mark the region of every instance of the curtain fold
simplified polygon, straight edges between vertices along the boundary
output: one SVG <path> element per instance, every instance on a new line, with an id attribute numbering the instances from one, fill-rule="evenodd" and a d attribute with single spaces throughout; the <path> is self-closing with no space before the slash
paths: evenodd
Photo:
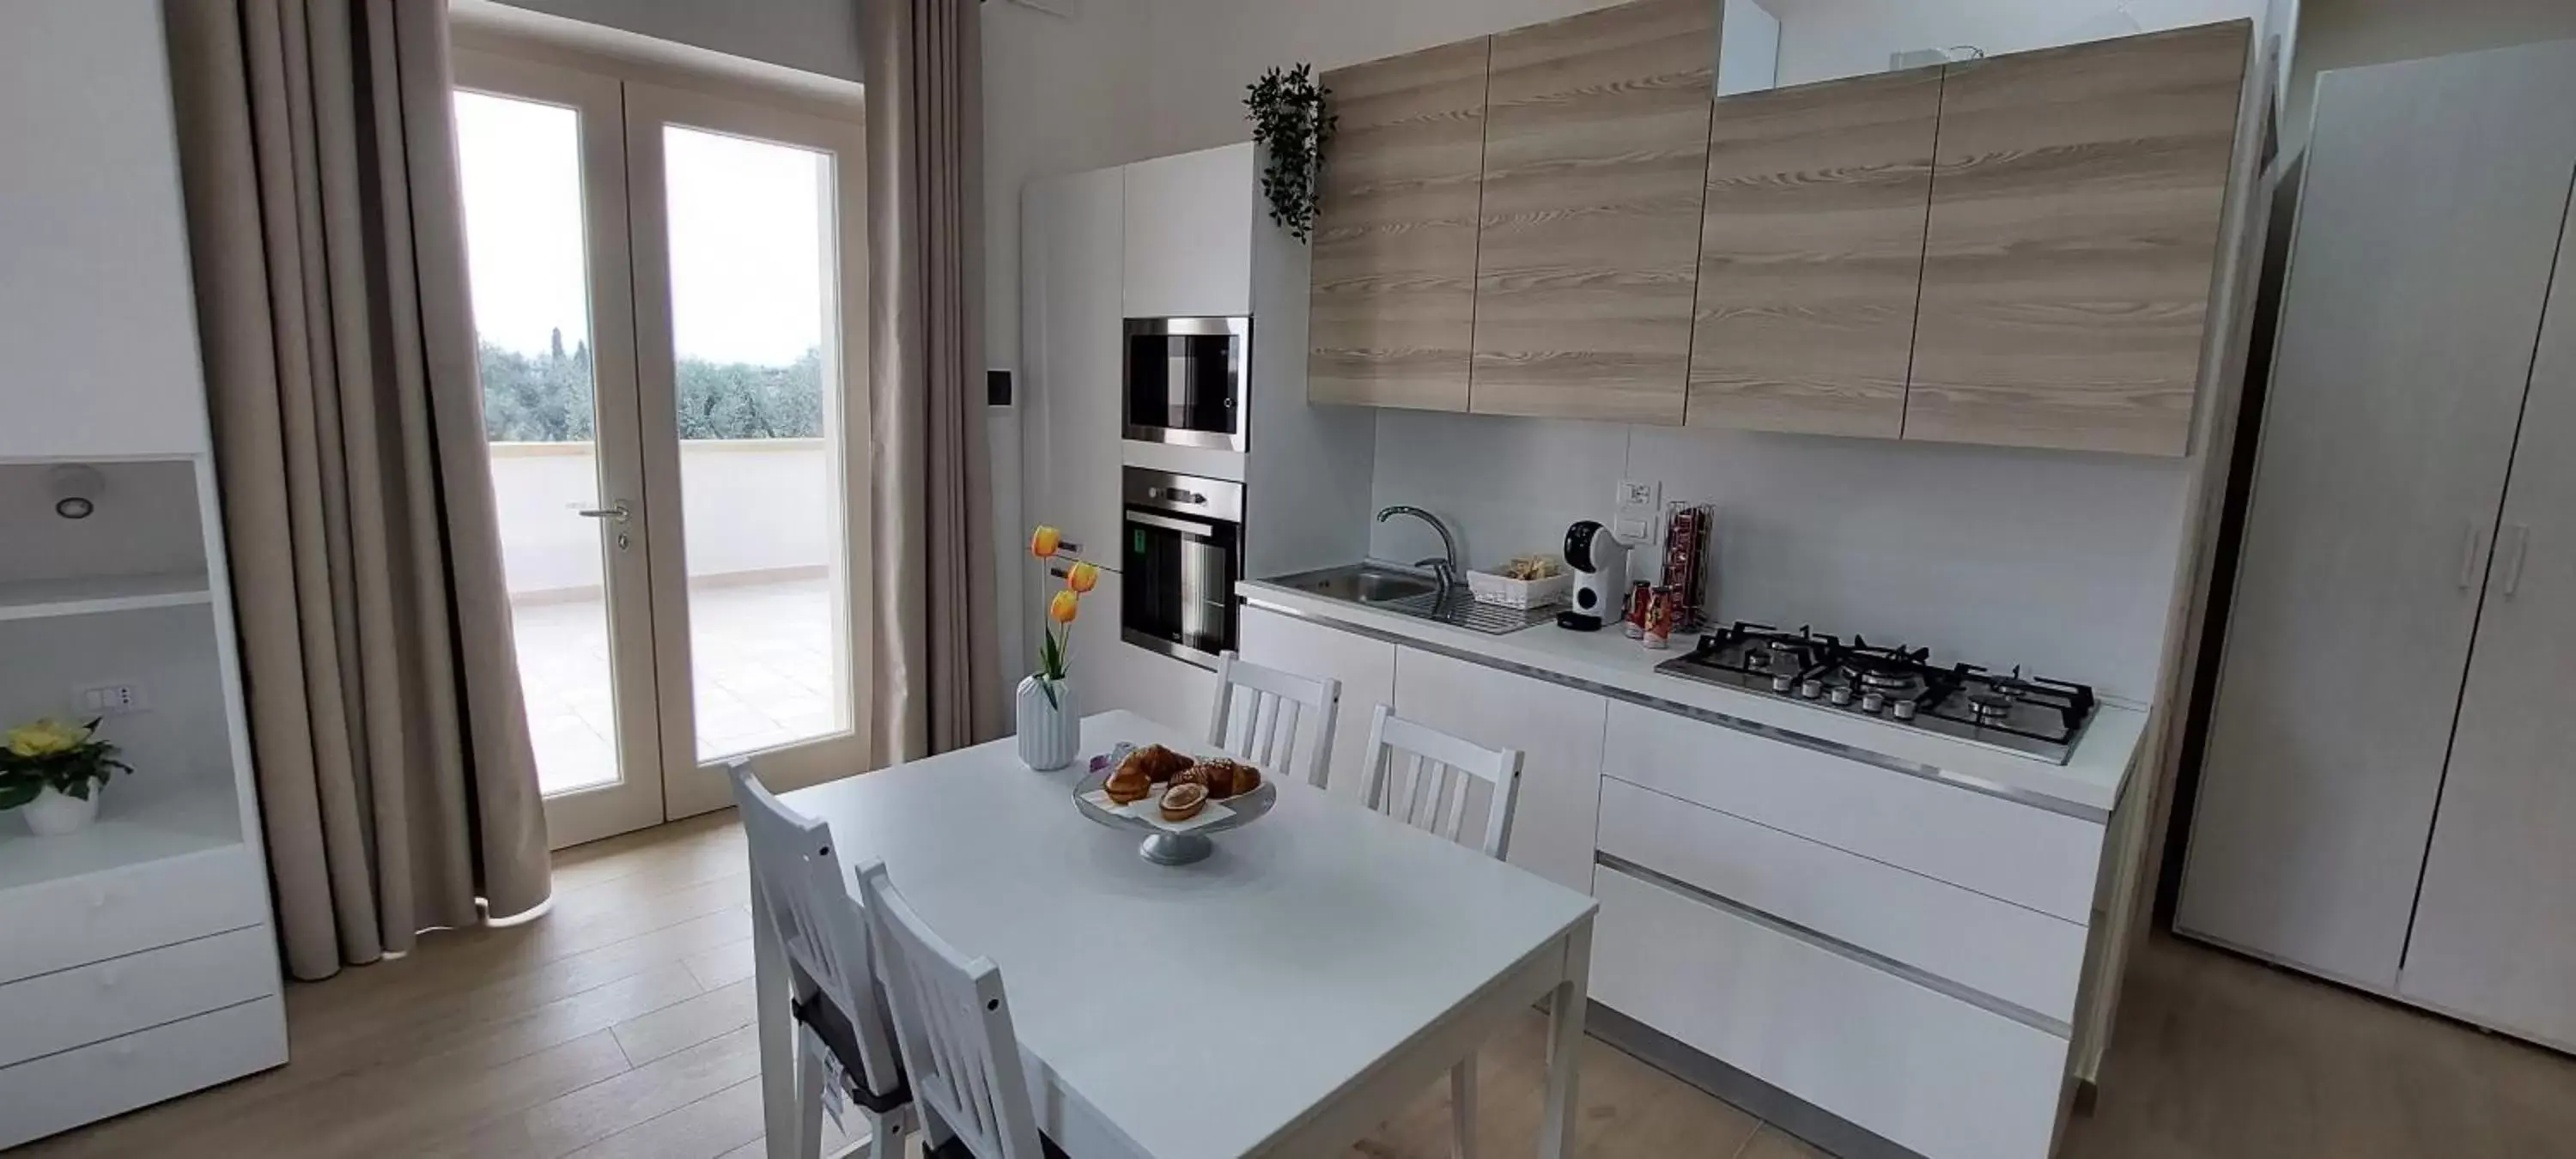
<path id="1" fill-rule="evenodd" d="M 991 477 L 981 386 L 982 230 L 981 55 L 978 0 L 860 0 L 866 84 L 875 519 L 876 632 L 872 709 L 880 759 L 902 760 L 990 739 L 1003 733 L 995 644 Z"/>
<path id="2" fill-rule="evenodd" d="M 444 0 L 169 0 L 165 3 L 186 208 L 261 810 L 288 972 L 307 980 L 412 948 L 418 931 L 522 914 L 544 903 L 550 890 L 545 823 L 513 654 L 470 323 Z"/>

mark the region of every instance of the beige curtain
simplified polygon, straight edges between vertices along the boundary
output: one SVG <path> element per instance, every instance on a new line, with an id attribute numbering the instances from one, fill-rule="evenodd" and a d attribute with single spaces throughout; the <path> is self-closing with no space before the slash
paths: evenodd
<path id="1" fill-rule="evenodd" d="M 877 653 L 873 685 L 876 736 L 884 759 L 905 759 L 971 744 L 1003 733 L 994 660 L 994 562 L 990 545 L 991 483 L 981 389 L 981 59 L 978 0 L 862 0 L 866 90 L 876 518 Z"/>
<path id="2" fill-rule="evenodd" d="M 303 979 L 412 948 L 417 931 L 476 923 L 533 909 L 549 894 L 545 827 L 509 634 L 469 315 L 443 0 L 167 0 L 167 16 L 188 220 L 260 800 L 288 969 Z"/>

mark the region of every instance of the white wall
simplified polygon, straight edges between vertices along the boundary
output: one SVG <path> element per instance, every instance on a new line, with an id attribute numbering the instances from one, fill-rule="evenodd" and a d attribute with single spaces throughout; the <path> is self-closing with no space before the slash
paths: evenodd
<path id="1" fill-rule="evenodd" d="M 192 454 L 207 444 L 166 60 L 156 0 L 11 0 L 0 6 L 0 213 L 0 455 Z"/>
<path id="2" fill-rule="evenodd" d="M 516 7 L 846 80 L 861 81 L 860 0 L 758 0 L 754 3 L 727 3 L 704 0 L 500 0 Z"/>
<path id="3" fill-rule="evenodd" d="M 1915 0 L 1765 0 L 1781 23 L 1778 83 L 1789 85 L 1887 70 L 1891 53 L 1904 50 L 1974 45 L 1993 55 L 2247 17 L 2262 19 L 2265 0 L 1952 0 L 1938 4 Z"/>
<path id="4" fill-rule="evenodd" d="M 1713 503 L 1718 509 L 1714 551 L 1719 616 L 1925 645 L 1951 658 L 2091 683 L 2112 696 L 2142 702 L 2151 694 L 2182 521 L 2188 467 L 2184 461 L 1387 410 L 1380 414 L 1374 502 L 1419 504 L 1451 521 L 1470 564 L 1486 565 L 1528 552 L 1556 553 L 1570 521 L 1607 518 L 1621 478 L 1660 482 L 1665 500 Z M 1370 551 L 1380 558 L 1407 562 L 1437 552 L 1437 539 L 1415 520 L 1377 525 Z"/>
<path id="5" fill-rule="evenodd" d="M 2547 40 L 2576 38 L 2576 0 L 2302 0 L 2299 9 L 2298 43 L 2293 62 L 2286 136 L 2296 142 L 2304 143 L 2315 74 L 2324 70 L 2486 49 Z"/>

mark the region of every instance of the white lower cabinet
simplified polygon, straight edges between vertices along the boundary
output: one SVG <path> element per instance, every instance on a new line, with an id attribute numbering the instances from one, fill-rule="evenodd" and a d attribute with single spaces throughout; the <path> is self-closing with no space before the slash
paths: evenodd
<path id="1" fill-rule="evenodd" d="M 1397 645 L 1256 607 L 1244 607 L 1241 613 L 1238 650 L 1244 660 L 1314 679 L 1333 679 L 1341 682 L 1339 717 L 1328 763 L 1327 791 L 1360 803 L 1366 774 L 1364 766 L 1371 722 L 1377 704 L 1395 704 Z"/>
<path id="2" fill-rule="evenodd" d="M 0 927 L 9 931 L 0 941 L 0 982 L 28 977 L 264 922 L 269 911 L 258 853 L 247 846 L 234 846 L 0 891 Z"/>
<path id="3" fill-rule="evenodd" d="M 2073 922 L 2089 924 L 2105 825 L 1638 705 L 1612 704 L 1606 770 L 1650 789 Z"/>
<path id="4" fill-rule="evenodd" d="M 1603 737 L 1609 703 L 1601 696 L 1405 646 L 1396 654 L 1396 710 L 1403 716 L 1488 748 L 1515 747 L 1524 753 L 1519 795 L 1508 839 L 1507 861 L 1581 892 L 1591 892 L 1599 786 L 1603 770 Z M 1484 814 L 1480 786 L 1471 789 L 1467 831 L 1476 831 Z"/>
<path id="5" fill-rule="evenodd" d="M 2049 1153 L 2067 1058 L 2067 1040 L 1940 993 L 1777 928 L 1604 866 L 1598 875 L 1591 993 L 1596 1000 L 1705 1054 L 1930 1159 L 2042 1159 Z"/>
<path id="6" fill-rule="evenodd" d="M 0 1069 L 0 1150 L 284 1063 L 287 1047 L 281 998 L 272 995 Z"/>
<path id="7" fill-rule="evenodd" d="M 2073 1020 L 2087 934 L 2086 927 L 1631 784 L 1614 774 L 1603 779 L 1599 829 L 1600 851 L 1721 897 L 2063 1024 Z"/>
<path id="8" fill-rule="evenodd" d="M 9 1029 L 0 1042 L 0 1068 L 273 994 L 277 991 L 277 963 L 270 930 L 254 926 L 0 985 L 0 1025 Z"/>

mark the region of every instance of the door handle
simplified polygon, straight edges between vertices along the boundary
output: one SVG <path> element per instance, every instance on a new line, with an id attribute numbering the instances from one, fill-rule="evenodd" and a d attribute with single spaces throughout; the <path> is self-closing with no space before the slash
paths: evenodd
<path id="1" fill-rule="evenodd" d="M 2484 529 L 2474 520 L 2467 522 L 2457 581 L 2458 590 L 2471 591 L 2482 569 L 2481 564 L 2486 554 L 2482 549 L 2484 538 Z"/>
<path id="2" fill-rule="evenodd" d="M 580 510 L 576 513 L 581 517 L 599 519 L 612 519 L 621 524 L 627 523 L 631 517 L 631 511 L 626 501 L 619 500 L 606 508 Z"/>
<path id="3" fill-rule="evenodd" d="M 2518 592 L 2519 583 L 2527 560 L 2531 528 L 2526 524 L 2511 524 L 2507 531 L 2511 537 L 2508 549 L 2510 553 L 2504 571 L 2503 597 L 2513 599 Z"/>

